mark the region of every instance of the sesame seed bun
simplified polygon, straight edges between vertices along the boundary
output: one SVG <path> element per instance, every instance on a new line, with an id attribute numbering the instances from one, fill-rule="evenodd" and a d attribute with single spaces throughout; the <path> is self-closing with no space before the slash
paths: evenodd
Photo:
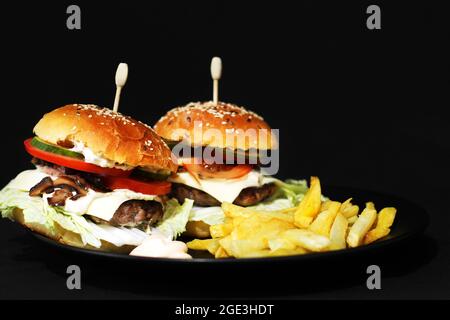
<path id="1" fill-rule="evenodd" d="M 208 146 L 212 147 L 247 150 L 252 149 L 267 150 L 277 148 L 277 142 L 276 137 L 272 135 L 271 129 L 261 116 L 236 105 L 220 102 L 217 105 L 210 101 L 208 102 L 194 102 L 182 107 L 178 107 L 171 110 L 157 122 L 154 126 L 155 131 L 162 137 L 168 140 L 177 141 L 184 141 L 193 146 Z M 206 131 L 209 129 L 214 129 L 214 131 Z"/>
<path id="2" fill-rule="evenodd" d="M 135 167 L 139 166 L 150 171 L 166 171 L 175 172 L 177 168 L 176 164 L 172 161 L 171 152 L 166 143 L 148 126 L 138 121 L 106 108 L 100 108 L 94 105 L 70 104 L 56 109 L 44 115 L 34 128 L 34 133 L 43 140 L 49 143 L 57 145 L 64 145 L 70 142 L 80 142 L 93 151 L 97 155 L 121 165 L 125 165 Z"/>

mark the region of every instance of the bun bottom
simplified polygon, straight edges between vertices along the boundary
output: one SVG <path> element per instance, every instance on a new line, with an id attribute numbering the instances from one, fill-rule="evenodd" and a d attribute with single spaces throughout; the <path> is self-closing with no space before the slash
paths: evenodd
<path id="1" fill-rule="evenodd" d="M 13 212 L 13 218 L 14 220 L 30 230 L 60 243 L 71 246 L 87 249 L 108 252 L 129 254 L 136 246 L 126 245 L 119 247 L 115 246 L 115 245 L 101 239 L 102 244 L 100 248 L 94 247 L 88 244 L 83 244 L 82 240 L 80 235 L 65 229 L 60 226 L 55 222 L 56 229 L 54 232 L 44 225 L 37 223 L 26 223 L 23 214 L 22 209 L 15 208 Z"/>
<path id="2" fill-rule="evenodd" d="M 186 230 L 184 234 L 184 235 L 196 238 L 209 238 L 211 237 L 210 232 L 210 225 L 202 221 L 189 221 L 186 226 Z"/>

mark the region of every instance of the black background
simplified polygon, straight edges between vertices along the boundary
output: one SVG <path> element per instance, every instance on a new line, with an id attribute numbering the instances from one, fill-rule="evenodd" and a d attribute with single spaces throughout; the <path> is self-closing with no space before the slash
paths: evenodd
<path id="1" fill-rule="evenodd" d="M 354 262 L 356 276 L 301 285 L 297 282 L 274 280 L 268 285 L 244 283 L 237 271 L 236 285 L 227 289 L 211 286 L 208 291 L 201 288 L 205 280 L 183 285 L 183 280 L 172 281 L 169 270 L 158 271 L 159 279 L 166 278 L 167 282 L 150 287 L 131 281 L 126 269 L 96 267 L 78 257 L 62 256 L 37 243 L 19 227 L 6 221 L 0 221 L 1 252 L 0 257 L 0 298 L 120 298 L 217 296 L 331 298 L 450 298 L 449 222 L 448 198 L 450 131 L 447 118 L 449 78 L 449 15 L 442 3 L 431 1 L 390 1 L 359 1 L 231 2 L 202 1 L 182 2 L 50 2 L 2 4 L 2 125 L 0 129 L 3 144 L 1 185 L 6 184 L 16 173 L 29 167 L 29 158 L 22 149 L 22 141 L 32 135 L 32 128 L 44 113 L 67 103 L 92 103 L 104 106 L 112 106 L 115 91 L 114 76 L 118 62 L 127 62 L 130 69 L 128 81 L 122 95 L 120 111 L 153 125 L 169 108 L 192 101 L 211 99 L 212 87 L 209 71 L 210 58 L 216 55 L 222 57 L 224 68 L 220 89 L 220 99 L 244 106 L 264 116 L 273 128 L 280 128 L 281 152 L 280 178 L 300 178 L 318 175 L 323 184 L 348 186 L 386 192 L 412 200 L 426 208 L 432 219 L 425 237 L 388 255 Z M 70 262 L 84 265 L 89 280 L 82 292 L 75 293 L 65 289 L 65 266 Z M 363 266 L 370 262 L 382 264 L 387 269 L 383 290 L 376 293 L 367 291 Z M 75 3 L 81 7 L 82 30 L 71 31 L 66 28 L 66 7 Z M 366 7 L 371 4 L 379 4 L 382 12 L 382 30 L 366 29 Z M 218 274 L 188 270 L 186 278 L 214 280 Z"/>

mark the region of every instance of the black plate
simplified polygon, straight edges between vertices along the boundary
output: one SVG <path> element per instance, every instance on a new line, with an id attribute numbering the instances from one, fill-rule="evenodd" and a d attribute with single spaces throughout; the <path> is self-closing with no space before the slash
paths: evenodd
<path id="1" fill-rule="evenodd" d="M 428 224 L 429 220 L 426 211 L 419 206 L 407 200 L 394 196 L 375 192 L 343 187 L 324 187 L 325 194 L 333 200 L 344 201 L 349 197 L 353 198 L 353 202 L 363 207 L 365 202 L 369 201 L 373 201 L 378 209 L 389 206 L 393 206 L 397 208 L 397 213 L 395 221 L 390 234 L 388 236 L 369 245 L 341 250 L 334 251 L 293 256 L 262 258 L 224 259 L 215 259 L 211 256 L 202 252 L 189 252 L 194 255 L 194 259 L 182 259 L 152 258 L 131 256 L 124 254 L 102 252 L 98 251 L 74 247 L 62 244 L 40 235 L 33 233 L 36 238 L 52 246 L 65 251 L 99 258 L 120 260 L 124 262 L 129 261 L 136 263 L 183 265 L 201 264 L 205 265 L 216 264 L 227 265 L 231 264 L 235 265 L 274 262 L 272 263 L 294 262 L 298 263 L 323 261 L 323 259 L 345 258 L 354 255 L 363 253 L 370 254 L 380 249 L 389 248 L 413 238 L 423 232 Z"/>

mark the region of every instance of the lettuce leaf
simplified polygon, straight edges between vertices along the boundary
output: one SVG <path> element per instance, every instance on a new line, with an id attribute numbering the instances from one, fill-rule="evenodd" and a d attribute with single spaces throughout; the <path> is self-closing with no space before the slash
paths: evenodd
<path id="1" fill-rule="evenodd" d="M 84 245 L 88 244 L 98 248 L 101 246 L 101 241 L 96 236 L 92 234 L 92 230 L 88 222 L 85 218 L 66 211 L 62 208 L 49 206 L 47 202 L 43 199 L 39 197 L 30 197 L 27 191 L 6 187 L 0 193 L 0 209 L 3 217 L 12 219 L 12 213 L 15 208 L 22 209 L 25 223 L 38 223 L 47 227 L 50 232 L 54 233 L 56 229 L 56 222 L 63 228 L 74 233 L 80 234 L 82 241 Z"/>
<path id="2" fill-rule="evenodd" d="M 202 221 L 210 225 L 222 224 L 224 222 L 225 216 L 223 211 L 221 207 L 219 206 L 215 206 L 213 207 L 193 207 L 190 213 L 189 220 L 190 221 Z"/>
<path id="3" fill-rule="evenodd" d="M 186 230 L 186 225 L 189 219 L 190 213 L 193 206 L 193 200 L 189 199 L 185 199 L 183 205 L 180 205 L 176 199 L 170 199 L 166 204 L 164 215 L 161 223 L 157 227 L 158 230 L 171 239 L 175 239 L 182 233 Z"/>
<path id="4" fill-rule="evenodd" d="M 27 191 L 17 188 L 10 182 L 4 189 L 0 191 L 0 207 L 1 217 L 13 220 L 13 213 L 16 208 L 22 209 L 25 223 L 37 223 L 46 226 L 49 232 L 56 235 L 58 225 L 66 230 L 79 234 L 84 245 L 88 244 L 94 247 L 98 248 L 102 245 L 101 240 L 107 241 L 117 246 L 121 246 L 125 244 L 135 245 L 139 245 L 147 235 L 143 232 L 136 228 L 115 227 L 107 225 L 97 225 L 84 217 L 72 212 L 67 211 L 60 207 L 49 206 L 46 200 L 40 197 L 30 197 Z"/>

